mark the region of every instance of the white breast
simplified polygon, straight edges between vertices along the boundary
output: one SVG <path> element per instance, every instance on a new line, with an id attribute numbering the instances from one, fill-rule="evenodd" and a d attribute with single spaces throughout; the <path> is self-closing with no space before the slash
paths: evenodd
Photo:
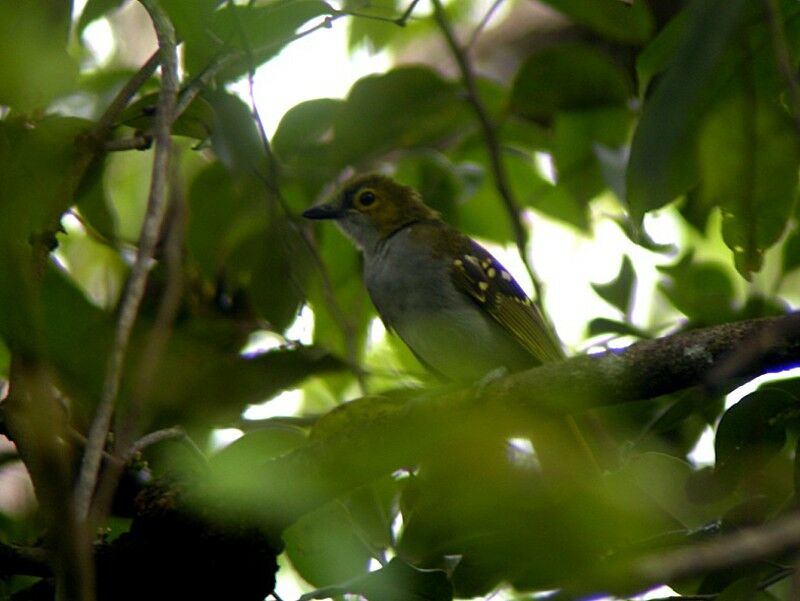
<path id="1" fill-rule="evenodd" d="M 412 225 L 394 235 L 372 253 L 365 253 L 365 283 L 376 308 L 386 324 L 395 331 L 420 359 L 442 375 L 455 380 L 477 380 L 493 370 L 503 366 L 513 371 L 533 365 L 534 359 L 492 317 L 486 314 L 469 298 L 454 286 L 451 279 L 449 262 L 433 255 L 428 248 L 416 242 L 412 229 L 426 225 Z"/>

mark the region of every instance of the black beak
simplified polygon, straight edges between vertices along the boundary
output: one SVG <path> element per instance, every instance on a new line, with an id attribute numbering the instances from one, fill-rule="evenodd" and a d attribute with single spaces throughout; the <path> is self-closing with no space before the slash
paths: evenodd
<path id="1" fill-rule="evenodd" d="M 302 213 L 302 216 L 309 219 L 319 220 L 324 219 L 337 219 L 345 215 L 341 208 L 328 204 L 321 204 L 311 208 Z"/>

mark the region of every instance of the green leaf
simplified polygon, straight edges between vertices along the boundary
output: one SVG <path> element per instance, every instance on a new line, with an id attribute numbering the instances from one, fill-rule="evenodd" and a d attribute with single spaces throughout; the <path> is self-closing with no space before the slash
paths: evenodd
<path id="1" fill-rule="evenodd" d="M 177 36 L 185 45 L 185 56 L 188 60 L 188 54 L 192 54 L 194 49 L 210 43 L 210 29 L 212 25 L 215 10 L 221 2 L 217 0 L 193 0 L 189 2 L 185 0 L 160 0 L 160 4 L 167 13 L 176 31 Z M 215 40 L 218 45 L 220 40 Z"/>
<path id="2" fill-rule="evenodd" d="M 610 40 L 631 44 L 639 44 L 647 40 L 651 34 L 654 25 L 653 18 L 646 3 L 638 2 L 628 4 L 615 0 L 594 0 L 587 2 L 580 0 L 543 0 L 546 4 L 561 12 L 579 24 L 583 25 Z"/>
<path id="3" fill-rule="evenodd" d="M 191 215 L 186 241 L 190 255 L 210 286 L 222 283 L 229 295 L 243 295 L 261 318 L 268 320 L 275 330 L 281 331 L 292 321 L 303 298 L 304 283 L 309 270 L 309 256 L 295 228 L 282 213 L 270 203 L 264 185 L 252 177 L 241 176 L 236 179 L 217 162 L 199 172 L 189 192 Z"/>
<path id="4" fill-rule="evenodd" d="M 351 242 L 342 234 L 329 224 L 322 224 L 318 226 L 319 251 L 328 279 L 327 283 L 318 269 L 310 275 L 307 296 L 315 315 L 314 342 L 340 355 L 349 359 L 358 359 L 363 351 L 369 320 L 375 314 L 361 278 L 361 260 L 360 255 Z M 354 358 L 350 356 L 353 349 L 358 353 Z M 331 292 L 336 305 L 331 304 Z"/>
<path id="5" fill-rule="evenodd" d="M 354 526 L 371 547 L 378 550 L 388 549 L 393 543 L 394 539 L 392 531 L 393 521 L 397 514 L 396 503 L 399 491 L 398 481 L 392 476 L 388 475 L 369 484 L 352 491 L 344 501 Z"/>
<path id="6" fill-rule="evenodd" d="M 332 502 L 302 517 L 295 523 L 284 531 L 285 551 L 296 571 L 308 582 L 318 587 L 339 583 L 366 574 L 369 562 L 372 558 L 370 551 L 354 530 L 347 511 L 340 502 Z"/>
<path id="7" fill-rule="evenodd" d="M 320 0 L 289 0 L 262 5 L 237 5 L 229 2 L 211 14 L 203 35 L 191 37 L 186 43 L 185 60 L 189 72 L 197 75 L 221 54 L 232 57 L 218 73 L 216 77 L 219 82 L 232 81 L 246 74 L 277 55 L 281 49 L 293 40 L 298 29 L 312 18 L 335 14 L 334 8 Z M 173 0 L 174 4 L 179 4 L 180 0 Z"/>
<path id="8" fill-rule="evenodd" d="M 566 189 L 579 204 L 584 205 L 608 187 L 598 153 L 598 146 L 615 148 L 620 147 L 627 141 L 632 118 L 631 112 L 623 108 L 609 108 L 577 112 L 561 112 L 556 116 L 553 131 L 552 156 L 556 172 L 557 185 Z"/>
<path id="9" fill-rule="evenodd" d="M 684 37 L 688 11 L 683 10 L 677 14 L 639 54 L 636 60 L 636 70 L 638 77 L 639 93 L 640 97 L 645 98 L 647 94 L 649 85 L 654 78 L 668 68 L 674 59 L 677 51 L 681 44 Z"/>
<path id="10" fill-rule="evenodd" d="M 800 266 L 800 228 L 796 228 L 789 236 L 784 244 L 782 251 L 782 273 L 787 274 Z"/>
<path id="11" fill-rule="evenodd" d="M 113 338 L 114 326 L 112 316 L 89 303 L 85 295 L 70 281 L 64 273 L 54 267 L 50 267 L 45 274 L 41 290 L 44 352 L 49 364 L 54 370 L 62 390 L 84 410 L 89 410 L 101 395 L 103 373 Z"/>
<path id="12" fill-rule="evenodd" d="M 60 216 L 70 205 L 88 163 L 88 151 L 76 141 L 88 125 L 85 121 L 69 118 L 49 117 L 38 121 L 7 119 L 0 122 L 0 218 L 5 231 L 0 238 L 0 335 L 10 347 L 31 350 L 40 342 L 41 299 L 37 293 L 38 285 L 34 274 L 41 268 L 38 262 L 56 241 L 55 235 L 60 225 Z"/>
<path id="13" fill-rule="evenodd" d="M 734 43 L 737 27 L 748 4 L 745 0 L 700 0 L 689 5 L 684 35 L 676 52 L 672 66 L 667 71 L 644 106 L 643 113 L 632 142 L 627 181 L 627 199 L 634 222 L 639 222 L 645 213 L 662 206 L 684 193 L 696 181 L 697 175 L 693 160 L 695 130 L 704 105 L 717 79 L 713 75 L 730 45 Z"/>
<path id="14" fill-rule="evenodd" d="M 535 120 L 552 118 L 559 110 L 578 111 L 624 105 L 631 94 L 631 84 L 625 71 L 614 63 L 606 54 L 587 45 L 571 44 L 551 47 L 534 54 L 522 65 L 514 80 L 510 102 L 512 111 Z"/>
<path id="15" fill-rule="evenodd" d="M 148 408 L 157 428 L 176 423 L 189 424 L 237 420 L 248 405 L 264 402 L 286 389 L 296 386 L 309 376 L 343 370 L 343 363 L 319 347 L 297 346 L 277 349 L 252 357 L 242 357 L 234 350 L 230 350 L 223 344 L 242 327 L 234 322 L 217 325 L 226 339 L 218 341 L 209 338 L 209 331 L 214 333 L 213 324 L 195 320 L 192 326 L 177 330 L 173 335 L 151 386 Z"/>
<path id="16" fill-rule="evenodd" d="M 80 16 L 76 29 L 79 35 L 83 33 L 84 29 L 92 22 L 119 8 L 127 1 L 125 0 L 88 0 Z"/>
<path id="17" fill-rule="evenodd" d="M 684 314 L 696 325 L 711 325 L 731 320 L 733 316 L 734 294 L 733 284 L 728 273 L 722 265 L 710 262 L 692 262 L 692 256 L 688 255 L 673 266 L 658 266 L 659 270 L 670 278 L 659 283 L 658 287 L 675 307 Z"/>
<path id="18" fill-rule="evenodd" d="M 605 284 L 600 284 L 592 283 L 591 286 L 596 293 L 607 302 L 621 311 L 623 315 L 629 315 L 634 295 L 636 283 L 636 275 L 631 261 L 629 257 L 625 254 L 620 269 L 616 278 Z"/>
<path id="19" fill-rule="evenodd" d="M 327 599 L 340 595 L 353 594 L 362 596 L 369 601 L 449 601 L 453 599 L 453 588 L 446 571 L 438 569 L 419 569 L 395 557 L 385 566 L 364 576 L 343 584 L 323 588 L 301 596 L 299 601 L 310 601 L 314 599 Z"/>
<path id="20" fill-rule="evenodd" d="M 402 31 L 396 24 L 379 19 L 391 19 L 399 17 L 405 7 L 401 7 L 398 0 L 371 0 L 367 2 L 360 0 L 346 0 L 343 5 L 343 11 L 354 11 L 361 15 L 367 15 L 381 18 L 355 17 L 350 20 L 348 31 L 348 47 L 352 51 L 361 46 L 366 46 L 370 52 L 380 51 L 393 41 L 398 38 Z"/>
<path id="21" fill-rule="evenodd" d="M 290 109 L 282 118 L 272 139 L 272 143 L 275 153 L 284 162 L 298 169 L 320 169 L 315 160 L 315 153 L 321 152 L 326 136 L 332 136 L 335 119 L 344 104 L 342 100 L 322 98 L 303 102 Z"/>
<path id="22" fill-rule="evenodd" d="M 304 444 L 307 440 L 306 433 L 301 429 L 287 424 L 274 424 L 269 427 L 263 427 L 247 433 L 212 456 L 210 463 L 212 468 L 216 473 L 225 477 L 233 472 L 237 472 L 240 478 L 252 478 L 252 471 L 257 469 L 267 461 L 284 454 Z"/>
<path id="23" fill-rule="evenodd" d="M 797 399 L 783 390 L 774 389 L 761 389 L 747 395 L 725 412 L 718 426 L 715 441 L 716 464 L 714 473 L 727 484 L 732 485 L 762 469 L 771 458 L 781 451 L 786 441 L 786 426 L 789 419 L 796 420 L 798 416 Z"/>
<path id="24" fill-rule="evenodd" d="M 754 92 L 743 91 L 725 98 L 708 117 L 700 133 L 699 146 L 699 164 L 701 172 L 700 192 L 706 205 L 719 205 L 722 210 L 722 232 L 725 243 L 733 251 L 736 268 L 742 276 L 749 280 L 753 272 L 761 270 L 764 251 L 780 238 L 793 211 L 797 190 L 800 149 L 789 115 L 770 99 L 759 99 Z"/>
<path id="25" fill-rule="evenodd" d="M 589 323 L 587 330 L 587 337 L 592 337 L 607 334 L 611 334 L 621 336 L 631 336 L 637 338 L 648 339 L 652 337 L 649 333 L 638 328 L 629 323 L 603 318 L 594 318 Z"/>
<path id="26" fill-rule="evenodd" d="M 0 105 L 6 105 L 24 112 L 44 108 L 55 99 L 73 90 L 78 73 L 78 64 L 66 51 L 67 40 L 65 24 L 56 19 L 49 4 L 45 2 L 17 2 L 6 0 L 0 2 Z"/>
<path id="27" fill-rule="evenodd" d="M 685 492 L 686 483 L 692 471 L 691 466 L 685 461 L 665 454 L 650 452 L 633 457 L 619 472 L 629 479 L 630 485 L 649 497 L 662 509 L 682 524 L 687 529 L 699 528 L 715 517 L 712 511 L 707 507 L 703 508 L 691 502 Z"/>
<path id="28" fill-rule="evenodd" d="M 211 134 L 211 144 L 216 156 L 233 174 L 264 178 L 269 174 L 267 158 L 263 144 L 250 108 L 241 98 L 230 93 L 219 91 L 210 91 L 203 94 L 214 112 L 213 127 Z"/>
<path id="29" fill-rule="evenodd" d="M 359 165 L 392 149 L 408 148 L 430 144 L 458 131 L 471 121 L 466 105 L 460 96 L 456 87 L 428 68 L 414 66 L 396 68 L 382 75 L 368 76 L 358 81 L 352 88 L 344 106 L 336 116 L 334 132 L 334 148 L 339 162 L 342 166 L 350 164 Z"/>

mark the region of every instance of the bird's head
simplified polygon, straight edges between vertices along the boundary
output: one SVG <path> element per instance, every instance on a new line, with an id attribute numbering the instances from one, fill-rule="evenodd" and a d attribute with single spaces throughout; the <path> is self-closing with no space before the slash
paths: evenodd
<path id="1" fill-rule="evenodd" d="M 368 251 L 374 248 L 378 243 L 403 227 L 417 221 L 438 219 L 438 213 L 424 204 L 419 194 L 412 188 L 399 184 L 390 178 L 379 174 L 369 174 L 353 177 L 339 190 L 331 201 L 311 208 L 303 213 L 304 217 L 312 219 L 332 219 L 355 241 L 358 246 Z"/>

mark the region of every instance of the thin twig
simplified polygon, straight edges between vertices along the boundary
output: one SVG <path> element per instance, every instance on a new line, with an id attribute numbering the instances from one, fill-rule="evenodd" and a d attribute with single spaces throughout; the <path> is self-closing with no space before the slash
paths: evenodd
<path id="1" fill-rule="evenodd" d="M 781 517 L 760 526 L 743 529 L 737 532 L 723 536 L 708 542 L 672 552 L 659 554 L 636 563 L 634 574 L 648 583 L 661 582 L 672 582 L 691 577 L 749 565 L 754 563 L 777 558 L 800 549 L 800 514 L 795 512 Z"/>
<path id="2" fill-rule="evenodd" d="M 516 244 L 522 260 L 530 276 L 536 292 L 536 301 L 541 304 L 542 300 L 542 286 L 531 267 L 526 251 L 528 234 L 521 220 L 519 207 L 511 189 L 502 157 L 502 151 L 496 129 L 480 97 L 475 77 L 465 51 L 459 44 L 440 0 L 432 0 L 434 11 L 434 17 L 458 66 L 469 103 L 472 107 L 481 128 L 489 154 L 490 164 L 495 186 L 502 200 L 510 220 Z"/>
<path id="3" fill-rule="evenodd" d="M 389 22 L 399 26 L 405 26 L 419 0 L 412 0 L 407 8 L 399 18 L 384 18 L 379 16 L 342 11 L 335 11 L 325 17 L 314 25 L 287 38 L 253 50 L 250 55 L 259 52 L 266 52 L 274 48 L 282 47 L 312 34 L 322 29 L 330 29 L 334 22 L 344 17 L 351 16 Z M 215 76 L 224 68 L 244 56 L 243 52 L 235 52 L 218 57 L 211 63 L 181 91 L 175 110 L 176 117 L 181 115 L 191 103 L 208 85 Z"/>
<path id="4" fill-rule="evenodd" d="M 166 208 L 166 189 L 171 138 L 170 134 L 178 87 L 176 42 L 174 29 L 169 19 L 156 0 L 139 0 L 150 15 L 158 38 L 162 79 L 154 130 L 155 148 L 148 205 L 140 236 L 138 253 L 130 274 L 126 291 L 121 303 L 117 325 L 106 371 L 101 399 L 89 431 L 86 450 L 84 454 L 76 491 L 76 511 L 79 519 L 84 520 L 88 517 L 92 497 L 97 481 L 101 459 L 120 385 L 123 367 L 132 330 L 137 317 Z"/>
<path id="5" fill-rule="evenodd" d="M 149 433 L 141 438 L 131 445 L 126 455 L 126 462 L 131 460 L 135 455 L 142 452 L 149 447 L 162 442 L 170 440 L 178 440 L 183 442 L 202 463 L 207 463 L 207 458 L 200 448 L 181 426 L 177 426 Z"/>
<path id="6" fill-rule="evenodd" d="M 411 15 L 419 2 L 419 0 L 412 0 L 404 12 L 395 22 L 401 26 L 405 26 Z"/>
<path id="7" fill-rule="evenodd" d="M 94 129 L 95 135 L 98 140 L 105 140 L 109 131 L 113 126 L 117 118 L 127 106 L 133 97 L 141 87 L 151 76 L 161 61 L 161 52 L 156 50 L 134 76 L 129 80 L 117 94 L 97 122 Z"/>
<path id="8" fill-rule="evenodd" d="M 164 236 L 163 253 L 166 274 L 164 291 L 161 295 L 155 320 L 149 331 L 144 347 L 140 352 L 129 404 L 117 419 L 115 430 L 116 463 L 103 471 L 91 510 L 91 524 L 99 523 L 109 509 L 119 480 L 127 463 L 134 453 L 129 449 L 136 444 L 134 440 L 140 433 L 140 420 L 143 402 L 149 395 L 168 342 L 173 330 L 173 323 L 180 306 L 183 293 L 183 252 L 187 214 L 182 192 L 180 171 L 175 150 L 169 168 L 170 173 L 169 182 L 170 198 Z"/>
<path id="9" fill-rule="evenodd" d="M 213 61 L 181 91 L 175 110 L 175 117 L 180 116 L 193 101 L 209 84 L 214 77 L 225 67 L 242 58 L 243 54 L 239 51 L 219 57 Z M 345 13 L 326 16 L 322 21 L 308 29 L 295 34 L 287 39 L 276 42 L 258 50 L 269 50 L 270 48 L 282 46 L 305 37 L 319 30 L 330 28 L 335 20 L 346 15 Z"/>
<path id="10" fill-rule="evenodd" d="M 248 62 L 248 81 L 251 109 L 259 134 L 269 171 L 268 176 L 264 178 L 264 183 L 285 214 L 288 224 L 292 227 L 304 244 L 320 274 L 325 300 L 337 324 L 342 331 L 348 362 L 357 380 L 362 394 L 366 394 L 368 389 L 364 371 L 358 361 L 358 354 L 355 342 L 355 329 L 341 308 L 335 296 L 329 274 L 307 229 L 298 224 L 280 189 L 279 178 L 279 165 L 273 151 L 256 103 L 254 89 L 255 63 L 253 54 L 243 28 L 236 18 L 234 19 Z M 408 11 L 401 18 L 407 19 Z"/>
<path id="11" fill-rule="evenodd" d="M 471 34 L 465 47 L 465 52 L 471 53 L 480 35 L 486 27 L 494 15 L 494 14 L 504 0 L 495 0 L 488 10 L 486 12 Z"/>
<path id="12" fill-rule="evenodd" d="M 104 149 L 110 152 L 134 150 L 146 150 L 152 147 L 152 137 L 148 135 L 136 135 L 130 138 L 111 139 L 106 141 L 104 144 Z"/>
<path id="13" fill-rule="evenodd" d="M 787 42 L 785 34 L 782 16 L 780 9 L 776 0 L 763 0 L 764 7 L 770 31 L 770 35 L 776 62 L 787 89 L 791 114 L 795 128 L 800 136 L 800 87 Z"/>

